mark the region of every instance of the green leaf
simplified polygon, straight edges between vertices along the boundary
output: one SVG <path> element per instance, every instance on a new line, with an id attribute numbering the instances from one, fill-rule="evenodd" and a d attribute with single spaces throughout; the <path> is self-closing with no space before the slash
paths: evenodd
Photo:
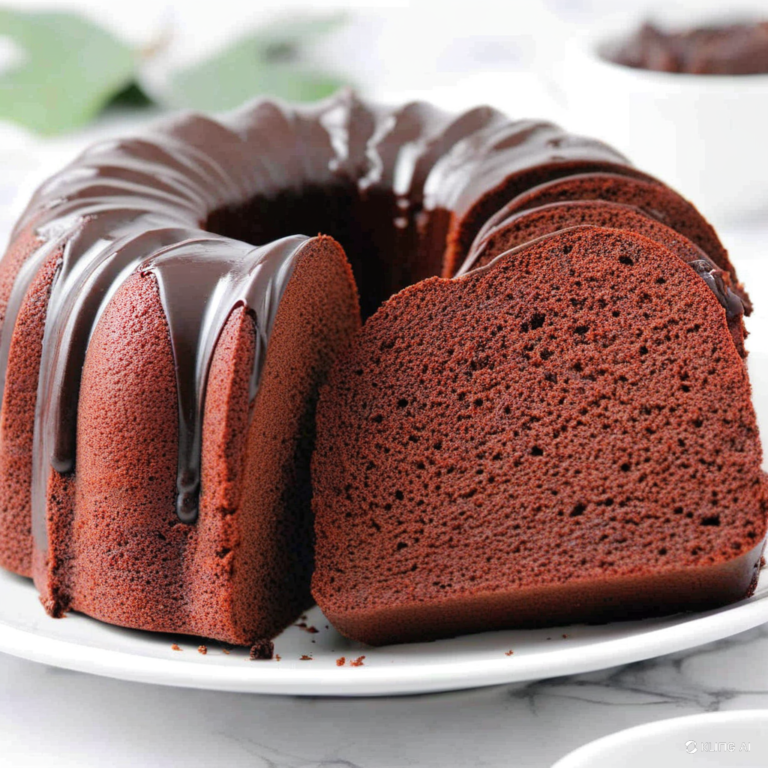
<path id="1" fill-rule="evenodd" d="M 297 49 L 309 40 L 314 40 L 338 29 L 349 19 L 346 13 L 334 13 L 325 15 L 304 14 L 301 19 L 287 17 L 273 21 L 261 27 L 253 33 L 253 38 L 259 41 L 268 47 L 279 48 L 288 47 Z"/>
<path id="2" fill-rule="evenodd" d="M 0 13 L 0 37 L 8 37 L 23 50 L 23 60 L 0 75 L 0 118 L 15 122 L 42 134 L 50 135 L 75 129 L 91 121 L 114 96 L 127 88 L 134 79 L 137 63 L 134 51 L 101 27 L 73 13 L 31 13 L 2 9 Z"/>
<path id="3" fill-rule="evenodd" d="M 114 108 L 121 109 L 139 110 L 155 106 L 155 102 L 137 82 L 130 82 L 124 89 L 111 96 L 105 106 L 104 112 Z"/>
<path id="4" fill-rule="evenodd" d="M 256 95 L 277 96 L 288 100 L 309 101 L 328 96 L 347 83 L 344 79 L 309 66 L 301 61 L 301 46 L 308 40 L 315 41 L 319 35 L 336 29 L 344 20 L 345 16 L 333 15 L 271 24 L 249 34 L 203 61 L 171 74 L 168 98 L 173 105 L 212 111 L 220 111 L 234 108 Z"/>

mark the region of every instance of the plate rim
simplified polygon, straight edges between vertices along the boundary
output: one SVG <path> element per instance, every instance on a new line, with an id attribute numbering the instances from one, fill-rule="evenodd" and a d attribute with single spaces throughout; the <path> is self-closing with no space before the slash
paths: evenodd
<path id="1" fill-rule="evenodd" d="M 457 660 L 449 655 L 443 660 L 423 666 L 410 665 L 397 669 L 396 663 L 327 669 L 308 666 L 300 669 L 274 664 L 241 668 L 214 664 L 208 665 L 177 659 L 169 660 L 57 638 L 19 627 L 0 618 L 0 651 L 24 659 L 57 667 L 121 680 L 195 689 L 258 694 L 324 697 L 369 697 L 423 694 L 535 681 L 590 672 L 619 666 L 686 650 L 726 638 L 768 622 L 768 592 L 725 607 L 693 615 L 678 624 L 637 632 L 627 637 L 598 640 L 585 646 L 556 648 L 544 654 L 522 654 L 494 659 Z M 98 620 L 82 615 L 90 623 Z"/>
<path id="2" fill-rule="evenodd" d="M 654 736 L 673 733 L 680 728 L 688 727 L 693 728 L 703 724 L 710 725 L 728 725 L 734 723 L 744 723 L 768 725 L 768 709 L 753 708 L 699 713 L 655 720 L 620 730 L 581 745 L 558 760 L 551 768 L 583 768 L 592 764 L 595 758 L 605 757 L 605 753 L 614 751 L 619 747 L 640 746 L 639 742 L 645 741 Z"/>

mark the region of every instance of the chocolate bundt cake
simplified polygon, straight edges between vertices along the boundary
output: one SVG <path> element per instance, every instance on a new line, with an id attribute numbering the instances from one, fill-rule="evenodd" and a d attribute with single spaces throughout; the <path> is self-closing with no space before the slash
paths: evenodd
<path id="1" fill-rule="evenodd" d="M 275 634 L 308 604 L 312 554 L 309 461 L 313 443 L 315 396 L 335 355 L 358 332 L 357 286 L 364 318 L 395 292 L 461 262 L 487 217 L 529 187 L 576 173 L 601 172 L 647 180 L 616 152 L 598 141 L 576 137 L 547 122 L 513 121 L 487 107 L 452 116 L 420 102 L 394 109 L 368 105 L 349 92 L 313 106 L 300 108 L 263 100 L 219 119 L 185 113 L 139 138 L 104 142 L 90 149 L 40 187 L 23 215 L 0 264 L 0 565 L 35 580 L 47 610 L 55 617 L 71 609 L 123 626 L 190 633 L 242 645 Z"/>
<path id="2" fill-rule="evenodd" d="M 320 399 L 313 473 L 317 542 L 313 594 L 328 618 L 345 635 L 372 644 L 421 640 L 498 628 L 610 620 L 718 606 L 750 595 L 756 582 L 766 528 L 760 445 L 746 369 L 728 330 L 725 310 L 706 280 L 665 245 L 634 232 L 590 226 L 579 226 L 540 238 L 456 279 L 428 279 L 395 295 L 368 320 L 351 348 L 339 356 Z"/>

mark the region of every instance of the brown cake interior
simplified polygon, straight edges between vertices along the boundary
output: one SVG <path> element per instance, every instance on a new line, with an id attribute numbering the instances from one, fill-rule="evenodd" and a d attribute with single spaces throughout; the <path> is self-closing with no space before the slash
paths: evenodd
<path id="1" fill-rule="evenodd" d="M 747 295 L 740 287 L 727 252 L 712 227 L 694 206 L 677 193 L 659 182 L 651 179 L 632 178 L 627 175 L 611 173 L 585 173 L 571 176 L 534 187 L 512 199 L 486 221 L 476 240 L 482 240 L 489 231 L 508 218 L 511 214 L 552 203 L 573 200 L 590 200 L 599 199 L 633 206 L 682 234 L 702 249 L 717 266 L 730 275 L 745 302 L 747 313 L 751 310 Z"/>
<path id="2" fill-rule="evenodd" d="M 699 273 L 703 273 L 726 311 L 729 326 L 736 347 L 742 357 L 746 357 L 744 341 L 747 336 L 743 321 L 743 303 L 731 288 L 730 277 L 715 266 L 701 249 L 681 234 L 635 207 L 601 200 L 576 200 L 548 204 L 535 208 L 526 208 L 510 215 L 495 227 L 487 231 L 482 239 L 475 243 L 458 274 L 465 274 L 475 268 L 485 266 L 501 254 L 543 236 L 575 226 L 591 225 L 637 232 L 664 246 L 686 263 L 693 264 Z"/>

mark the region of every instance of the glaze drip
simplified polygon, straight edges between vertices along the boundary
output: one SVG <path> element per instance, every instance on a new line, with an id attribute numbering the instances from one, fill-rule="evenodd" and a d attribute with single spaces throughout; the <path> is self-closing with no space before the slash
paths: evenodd
<path id="1" fill-rule="evenodd" d="M 270 336 L 282 294 L 289 281 L 298 255 L 308 238 L 301 236 L 291 236 L 259 248 L 250 247 L 242 242 L 213 237 L 192 239 L 173 244 L 159 251 L 140 268 L 143 275 L 153 274 L 157 281 L 169 328 L 175 366 L 179 411 L 179 452 L 177 482 L 177 514 L 182 522 L 191 523 L 197 519 L 199 508 L 202 431 L 202 418 L 208 373 L 217 341 L 233 309 L 243 305 L 253 317 L 257 334 L 257 340 L 250 383 L 250 398 L 255 398 Z"/>
<path id="2" fill-rule="evenodd" d="M 707 257 L 688 263 L 706 283 L 725 310 L 729 320 L 744 315 L 744 306 L 742 301 L 734 292 L 727 283 L 723 272 Z"/>

